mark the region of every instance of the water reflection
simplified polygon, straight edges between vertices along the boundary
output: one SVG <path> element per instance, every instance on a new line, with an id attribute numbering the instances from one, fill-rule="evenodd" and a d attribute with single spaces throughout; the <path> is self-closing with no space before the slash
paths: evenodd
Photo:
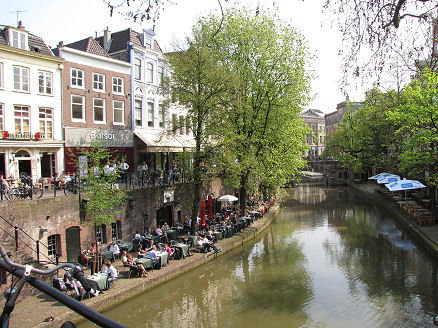
<path id="1" fill-rule="evenodd" d="M 388 213 L 359 199 L 350 191 L 344 188 L 332 188 L 310 184 L 297 186 L 284 203 L 277 218 L 258 240 L 232 252 L 117 307 L 106 314 L 130 327 L 266 327 L 380 327 L 433 327 L 432 317 L 437 311 L 437 266 L 419 247 L 413 248 L 414 244 Z"/>

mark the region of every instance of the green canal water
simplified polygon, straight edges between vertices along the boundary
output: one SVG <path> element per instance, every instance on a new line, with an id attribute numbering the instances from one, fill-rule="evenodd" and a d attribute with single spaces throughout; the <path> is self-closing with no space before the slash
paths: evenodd
<path id="1" fill-rule="evenodd" d="M 257 239 L 199 268 L 143 294 L 105 313 L 110 317 L 129 327 L 161 327 L 184 328 L 209 327 L 375 327 L 434 327 L 432 320 L 438 309 L 437 264 L 417 245 L 409 237 L 387 212 L 357 197 L 353 191 L 345 188 L 329 188 L 324 185 L 302 184 L 291 190 L 276 219 Z M 85 324 L 79 327 L 92 326 Z"/>

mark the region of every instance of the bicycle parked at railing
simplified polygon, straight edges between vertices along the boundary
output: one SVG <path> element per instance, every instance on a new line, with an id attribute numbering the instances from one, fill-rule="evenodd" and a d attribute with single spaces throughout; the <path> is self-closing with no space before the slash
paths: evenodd
<path id="1" fill-rule="evenodd" d="M 27 175 L 22 173 L 19 180 L 17 185 L 13 185 L 8 187 L 4 192 L 6 199 L 11 200 L 30 198 L 41 198 L 43 194 L 43 188 L 38 187 L 32 183 L 32 178 Z"/>
<path id="2" fill-rule="evenodd" d="M 3 260 L 0 260 L 0 267 L 20 278 L 16 284 L 7 290 L 5 294 L 6 300 L 0 319 L 1 328 L 8 328 L 10 315 L 14 309 L 16 301 L 26 282 L 47 295 L 53 298 L 82 316 L 93 322 L 101 327 L 116 328 L 125 328 L 120 323 L 108 318 L 50 286 L 30 274 L 33 273 L 44 275 L 49 275 L 61 269 L 66 268 L 72 269 L 73 277 L 79 281 L 87 292 L 95 292 L 90 286 L 85 278 L 81 267 L 70 263 L 63 263 L 47 270 L 36 269 L 29 265 L 24 265 L 12 262 L 3 247 L 0 244 L 0 254 Z M 68 328 L 77 327 L 68 320 L 61 327 Z"/>

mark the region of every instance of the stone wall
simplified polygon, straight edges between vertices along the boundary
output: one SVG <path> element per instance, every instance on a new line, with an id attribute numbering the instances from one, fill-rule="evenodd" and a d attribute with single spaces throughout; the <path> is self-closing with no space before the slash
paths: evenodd
<path id="1" fill-rule="evenodd" d="M 18 226 L 20 241 L 18 250 L 36 258 L 35 247 L 35 240 L 41 241 L 40 252 L 40 260 L 47 260 L 47 237 L 53 235 L 60 235 L 60 261 L 66 261 L 66 229 L 73 227 L 80 227 L 80 241 L 81 249 L 88 249 L 94 238 L 94 227 L 80 223 L 78 195 L 64 195 L 60 193 L 55 197 L 29 200 L 3 201 L 0 205 L 0 216 L 12 224 L 12 226 L 0 219 L 0 229 L 2 233 L 2 243 L 8 251 L 13 251 L 14 226 Z M 144 228 L 153 229 L 157 226 L 157 210 L 164 206 L 170 206 L 174 224 L 178 222 L 178 217 L 190 216 L 192 184 L 184 183 L 166 187 L 162 186 L 158 187 L 137 189 L 130 192 L 129 200 L 122 205 L 121 213 L 114 218 L 120 220 L 122 229 L 121 238 L 129 242 L 137 230 L 144 232 Z M 220 180 L 213 180 L 205 189 L 202 194 L 205 200 L 207 193 L 214 193 L 216 198 L 227 193 L 234 193 L 231 188 L 224 187 Z M 164 203 L 164 189 L 173 189 L 175 200 L 170 203 Z M 111 224 L 106 229 L 107 240 L 111 241 Z M 34 249 L 31 250 L 26 244 Z"/>

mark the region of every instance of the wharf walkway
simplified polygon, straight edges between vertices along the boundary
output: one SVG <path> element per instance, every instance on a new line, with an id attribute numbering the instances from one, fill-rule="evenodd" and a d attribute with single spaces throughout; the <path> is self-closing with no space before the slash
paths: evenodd
<path id="1" fill-rule="evenodd" d="M 438 260 L 438 226 L 437 224 L 430 226 L 423 226 L 415 224 L 408 216 L 403 213 L 397 203 L 386 199 L 376 191 L 383 188 L 374 181 L 372 181 L 362 184 L 352 184 L 351 187 L 358 191 L 360 195 L 367 199 L 380 205 L 389 210 L 406 229 L 409 235 L 419 243 L 424 246 L 431 256 Z"/>
<path id="2" fill-rule="evenodd" d="M 96 297 L 82 300 L 82 303 L 98 311 L 101 311 L 107 308 L 112 307 L 149 289 L 155 287 L 168 281 L 211 260 L 214 260 L 216 256 L 221 256 L 231 250 L 241 246 L 246 242 L 254 238 L 269 226 L 279 210 L 278 202 L 261 218 L 255 221 L 248 227 L 241 232 L 232 237 L 218 241 L 216 244 L 223 251 L 215 255 L 213 252 L 207 253 L 194 253 L 193 256 L 180 260 L 172 260 L 168 265 L 163 267 L 159 270 L 153 270 L 149 271 L 149 276 L 144 278 L 123 278 L 130 269 L 122 266 L 120 259 L 113 264 L 120 274 L 120 278 L 112 284 L 111 289 L 103 292 Z M 80 316 L 65 306 L 42 293 L 36 295 L 23 297 L 16 305 L 10 319 L 10 327 L 45 327 L 60 327 L 66 320 L 75 321 L 81 320 Z M 53 321 L 45 322 L 43 321 L 48 318 L 53 318 Z M 89 269 L 84 272 L 86 276 L 90 274 Z M 26 284 L 24 288 L 34 288 Z M 0 306 L 4 307 L 4 300 Z"/>

